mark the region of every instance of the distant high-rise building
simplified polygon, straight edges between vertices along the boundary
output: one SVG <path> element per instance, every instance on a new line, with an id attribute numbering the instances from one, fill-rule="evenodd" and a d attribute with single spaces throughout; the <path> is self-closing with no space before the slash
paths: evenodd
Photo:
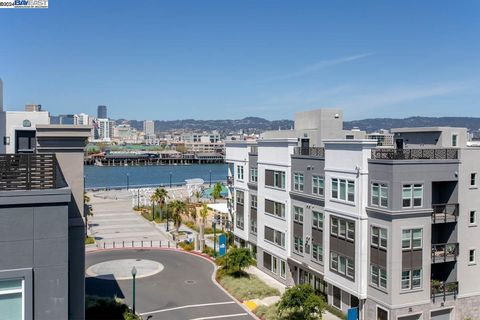
<path id="1" fill-rule="evenodd" d="M 145 135 L 150 137 L 155 135 L 154 130 L 154 121 L 150 120 L 145 120 L 143 126 L 143 130 Z"/>
<path id="2" fill-rule="evenodd" d="M 0 79 L 0 112 L 3 111 L 3 82 L 1 78 Z"/>
<path id="3" fill-rule="evenodd" d="M 103 105 L 99 105 L 97 108 L 97 118 L 102 119 L 107 119 L 107 106 Z"/>
<path id="4" fill-rule="evenodd" d="M 25 107 L 25 111 L 30 112 L 37 112 L 42 111 L 42 107 L 41 104 L 26 104 Z"/>
<path id="5" fill-rule="evenodd" d="M 74 123 L 74 115 L 72 114 L 62 114 L 64 115 L 59 115 L 59 124 L 69 125 L 73 125 Z"/>

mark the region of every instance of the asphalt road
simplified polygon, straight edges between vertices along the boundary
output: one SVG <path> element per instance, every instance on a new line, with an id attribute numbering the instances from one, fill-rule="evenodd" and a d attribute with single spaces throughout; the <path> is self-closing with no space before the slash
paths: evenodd
<path id="1" fill-rule="evenodd" d="M 136 312 L 142 314 L 144 319 L 159 320 L 174 320 L 240 319 L 238 320 L 253 319 L 242 307 L 213 282 L 212 275 L 214 268 L 212 263 L 200 257 L 177 251 L 135 249 L 124 250 L 99 251 L 88 253 L 86 257 L 86 268 L 98 263 L 111 260 L 128 259 L 146 259 L 160 262 L 165 267 L 162 271 L 154 275 L 136 280 Z M 119 281 L 105 280 L 86 276 L 86 294 L 111 297 L 115 295 L 124 299 L 130 306 L 132 302 L 132 280 L 123 280 Z"/>

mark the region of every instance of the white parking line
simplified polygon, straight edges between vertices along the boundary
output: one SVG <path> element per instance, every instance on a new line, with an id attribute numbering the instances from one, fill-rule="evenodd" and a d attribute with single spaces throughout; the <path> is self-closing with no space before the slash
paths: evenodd
<path id="1" fill-rule="evenodd" d="M 226 318 L 242 316 L 246 316 L 249 314 L 245 313 L 241 313 L 237 314 L 224 315 L 216 316 L 204 317 L 191 319 L 189 320 L 202 320 L 215 319 Z"/>
<path id="2" fill-rule="evenodd" d="M 234 301 L 227 301 L 225 302 L 209 303 L 203 304 L 199 304 L 189 305 L 171 308 L 164 309 L 153 311 L 148 312 L 140 313 L 141 316 L 146 315 L 165 312 L 176 310 L 189 308 L 193 308 L 207 306 L 219 305 L 232 304 L 236 304 L 236 302 Z"/>

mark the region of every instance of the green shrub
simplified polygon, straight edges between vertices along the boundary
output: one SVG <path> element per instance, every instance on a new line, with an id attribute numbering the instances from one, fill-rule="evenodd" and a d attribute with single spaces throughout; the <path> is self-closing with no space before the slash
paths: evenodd
<path id="1" fill-rule="evenodd" d="M 179 242 L 179 246 L 183 249 L 187 251 L 191 251 L 194 250 L 194 243 Z"/>
<path id="2" fill-rule="evenodd" d="M 93 237 L 89 236 L 88 235 L 85 239 L 85 243 L 86 245 L 93 244 L 95 243 L 95 239 Z"/>
<path id="3" fill-rule="evenodd" d="M 289 319 L 297 318 L 306 320 L 319 319 L 325 308 L 326 304 L 323 298 L 315 294 L 314 290 L 310 285 L 305 284 L 294 286 L 286 290 L 278 304 L 278 314 L 282 317 L 288 316 Z"/>
<path id="4" fill-rule="evenodd" d="M 262 305 L 257 307 L 254 311 L 254 312 L 260 319 L 271 320 L 280 320 L 280 319 L 277 312 L 277 305 L 275 304 L 273 305 L 268 306 L 264 306 Z"/>
<path id="5" fill-rule="evenodd" d="M 214 253 L 213 248 L 212 248 L 205 246 L 204 250 L 201 252 L 208 255 L 211 257 L 213 257 Z"/>
<path id="6" fill-rule="evenodd" d="M 126 304 L 115 298 L 111 298 L 92 296 L 85 296 L 85 320 L 141 320 L 141 318 L 136 315 L 130 310 Z"/>
<path id="7" fill-rule="evenodd" d="M 243 274 L 245 269 L 254 264 L 255 261 L 252 257 L 251 250 L 247 248 L 231 248 L 226 254 L 225 256 L 218 260 L 218 264 L 222 266 L 222 268 L 229 274 L 240 276 L 239 275 Z"/>

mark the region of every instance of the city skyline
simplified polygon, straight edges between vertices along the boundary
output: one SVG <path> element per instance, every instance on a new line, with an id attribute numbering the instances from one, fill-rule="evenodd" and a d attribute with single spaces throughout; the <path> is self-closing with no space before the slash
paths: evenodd
<path id="1" fill-rule="evenodd" d="M 349 115 L 348 120 L 387 116 L 401 118 L 415 115 L 428 116 L 480 115 L 478 83 L 480 45 L 476 38 L 480 27 L 476 14 L 480 5 L 475 2 L 450 3 L 424 2 L 403 2 L 399 4 L 366 3 L 329 4 L 304 1 L 300 7 L 297 3 L 247 2 L 226 4 L 218 1 L 178 3 L 149 2 L 133 7 L 126 2 L 121 1 L 114 4 L 103 2 L 93 5 L 82 3 L 56 3 L 45 10 L 17 10 L 4 12 L 0 25 L 12 31 L 5 35 L 4 41 L 11 48 L 0 53 L 1 60 L 11 62 L 0 67 L 5 89 L 4 105 L 6 110 L 18 110 L 28 103 L 38 103 L 54 114 L 85 112 L 94 115 L 98 105 L 107 104 L 112 118 L 173 120 L 190 118 L 201 119 L 240 119 L 250 115 L 271 119 L 287 119 L 296 111 L 325 107 L 341 107 Z M 31 47 L 42 48 L 32 54 Z"/>

